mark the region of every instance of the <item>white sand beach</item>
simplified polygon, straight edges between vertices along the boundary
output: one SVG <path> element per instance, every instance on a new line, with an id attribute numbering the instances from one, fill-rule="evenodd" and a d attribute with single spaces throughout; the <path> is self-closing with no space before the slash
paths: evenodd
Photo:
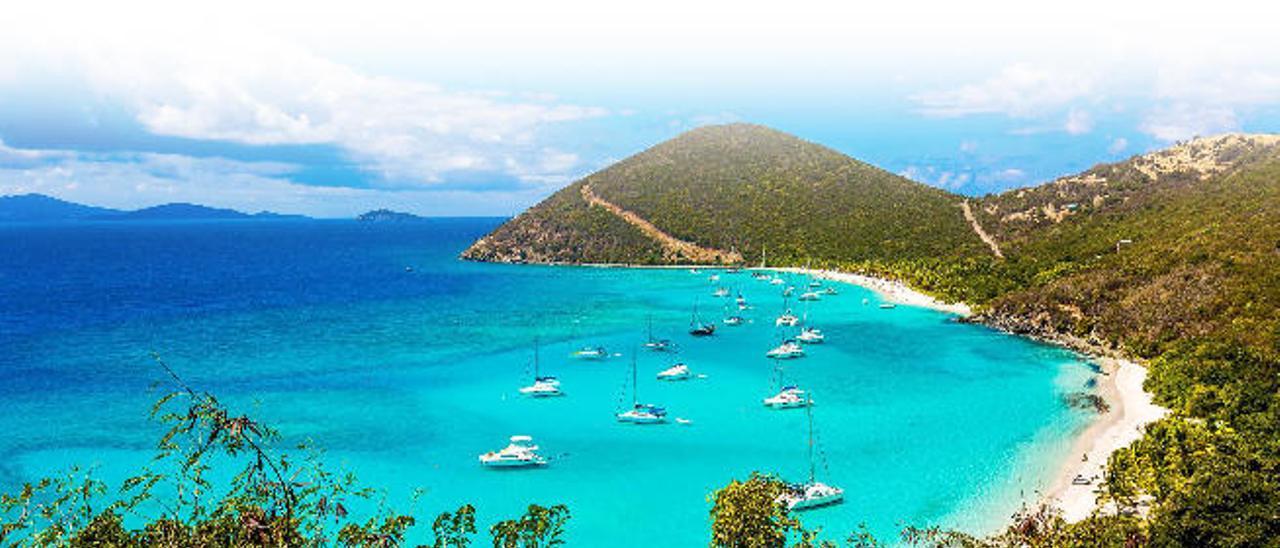
<path id="1" fill-rule="evenodd" d="M 1098 385 L 1098 392 L 1110 406 L 1109 410 L 1091 424 L 1077 439 L 1067 460 L 1044 495 L 1044 502 L 1061 510 L 1065 520 L 1075 523 L 1089 516 L 1096 506 L 1095 490 L 1102 480 L 1104 467 L 1110 455 L 1140 438 L 1146 425 L 1162 418 L 1169 411 L 1153 403 L 1152 395 L 1142 388 L 1147 374 L 1146 368 L 1131 361 L 1113 358 L 1100 358 L 1096 360 L 1103 369 Z M 1072 480 L 1080 476 L 1090 482 L 1086 485 L 1075 485 Z"/>
<path id="2" fill-rule="evenodd" d="M 793 273 L 810 274 L 816 277 L 857 285 L 874 291 L 887 301 L 897 304 L 922 307 L 967 317 L 972 314 L 971 308 L 965 303 L 947 303 L 915 290 L 900 282 L 866 275 L 827 270 L 815 270 L 800 268 L 770 268 L 770 270 Z"/>

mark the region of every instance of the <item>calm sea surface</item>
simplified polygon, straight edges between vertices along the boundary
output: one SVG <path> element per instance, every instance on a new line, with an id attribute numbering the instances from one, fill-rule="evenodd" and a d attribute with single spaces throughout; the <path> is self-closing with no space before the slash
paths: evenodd
<path id="1" fill-rule="evenodd" d="M 271 221 L 0 226 L 0 491 L 73 464 L 96 465 L 102 477 L 118 477 L 147 461 L 161 428 L 146 417 L 163 375 L 147 356 L 156 350 L 192 383 L 278 427 L 290 440 L 309 439 L 327 450 L 327 460 L 386 490 L 389 504 L 407 510 L 414 490 L 425 492 L 412 506 L 428 536 L 433 515 L 469 502 L 477 506 L 482 530 L 498 519 L 518 515 L 528 503 L 565 503 L 571 508 L 570 541 L 583 546 L 705 545 L 708 538 L 708 494 L 731 479 L 759 469 L 802 481 L 808 474 L 805 412 L 764 409 L 760 400 L 776 391 L 776 374 L 763 353 L 779 341 L 772 321 L 783 306 L 779 288 L 739 273 L 711 283 L 706 272 L 495 265 L 460 262 L 456 254 L 501 221 L 494 219 L 440 219 L 420 223 L 363 224 L 352 221 Z M 881 537 L 894 538 L 899 523 L 942 524 L 983 531 L 999 523 L 1045 484 L 1089 416 L 1064 406 L 1061 395 L 1081 388 L 1094 373 L 1078 356 L 916 308 L 881 309 L 873 292 L 837 284 L 841 294 L 812 304 L 807 313 L 829 338 L 803 359 L 785 362 L 784 376 L 812 391 L 820 479 L 846 488 L 845 504 L 804 513 L 801 519 L 840 540 L 862 521 Z M 671 364 L 672 356 L 639 352 L 640 399 L 664 406 L 693 425 L 629 426 L 616 423 L 632 352 L 643 341 L 649 317 L 657 334 L 677 341 L 681 359 L 707 377 L 683 383 L 658 383 L 653 374 Z M 501 447 L 512 434 L 531 434 L 555 461 L 545 469 L 499 472 L 479 468 L 476 454 Z M 717 284 L 739 291 L 754 305 L 744 327 L 721 326 L 714 337 L 696 340 L 685 333 L 695 302 L 705 318 L 719 320 L 732 300 L 711 296 Z M 529 381 L 534 337 L 540 338 L 543 372 L 560 376 L 567 397 L 548 400 L 524 400 L 515 390 Z M 599 362 L 571 361 L 570 352 L 589 343 L 623 355 Z"/>

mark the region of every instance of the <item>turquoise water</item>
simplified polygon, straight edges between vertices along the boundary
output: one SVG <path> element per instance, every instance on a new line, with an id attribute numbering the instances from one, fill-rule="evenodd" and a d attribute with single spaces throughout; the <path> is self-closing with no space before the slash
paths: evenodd
<path id="1" fill-rule="evenodd" d="M 765 352 L 778 341 L 772 319 L 783 307 L 779 289 L 745 275 L 724 275 L 719 283 L 740 290 L 754 306 L 748 326 L 720 328 L 712 338 L 696 339 L 684 334 L 695 301 L 707 318 L 718 318 L 727 299 L 716 299 L 706 272 L 496 265 L 459 262 L 456 253 L 499 221 L 490 219 L 456 219 L 404 225 L 367 225 L 335 221 L 1 227 L 0 372 L 0 489 L 74 463 L 95 464 L 109 477 L 146 461 L 160 429 L 145 417 L 161 375 L 146 356 L 155 349 L 192 382 L 272 423 L 292 439 L 311 439 L 326 449 L 330 461 L 356 472 L 365 483 L 385 487 L 390 504 L 405 509 L 415 488 L 426 492 L 412 507 L 424 520 L 466 502 L 477 505 L 481 526 L 519 513 L 531 502 L 569 505 L 571 544 L 595 546 L 703 545 L 708 537 L 708 494 L 731 479 L 758 469 L 801 480 L 807 475 L 805 411 L 770 411 L 760 404 L 778 386 Z M 1047 482 L 1089 416 L 1064 406 L 1061 395 L 1081 388 L 1094 372 L 1075 354 L 955 321 L 943 313 L 909 307 L 883 310 L 875 293 L 839 284 L 841 294 L 810 305 L 810 318 L 829 338 L 803 359 L 786 362 L 785 377 L 812 391 L 820 479 L 846 488 L 845 504 L 804 513 L 802 519 L 839 540 L 863 521 L 881 537 L 894 538 L 900 523 L 950 525 L 981 532 L 997 525 Z M 708 377 L 683 383 L 659 383 L 653 377 L 672 357 L 639 350 L 640 397 L 694 423 L 636 427 L 615 422 L 632 353 L 643 341 L 649 317 L 657 334 L 677 341 L 681 359 Z M 475 455 L 502 446 L 511 434 L 531 434 L 555 461 L 545 469 L 501 472 L 479 468 Z M 560 376 L 567 397 L 539 400 L 519 398 L 515 389 L 527 383 L 534 337 L 541 339 L 543 372 Z M 589 343 L 624 355 L 600 362 L 573 361 L 568 353 Z"/>

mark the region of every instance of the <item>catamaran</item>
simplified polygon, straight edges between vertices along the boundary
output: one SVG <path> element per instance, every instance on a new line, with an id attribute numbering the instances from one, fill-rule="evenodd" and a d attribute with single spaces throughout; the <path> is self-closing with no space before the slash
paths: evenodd
<path id="1" fill-rule="evenodd" d="M 825 336 L 820 329 L 813 327 L 807 327 L 802 329 L 800 333 L 795 338 L 798 342 L 806 344 L 822 344 L 825 340 Z"/>
<path id="2" fill-rule="evenodd" d="M 547 464 L 548 460 L 537 453 L 538 446 L 532 444 L 532 437 L 525 435 L 510 436 L 508 446 L 496 452 L 491 451 L 477 457 L 481 465 L 488 467 L 524 467 L 541 466 Z"/>
<path id="3" fill-rule="evenodd" d="M 667 413 L 664 408 L 649 404 L 640 403 L 638 399 L 638 384 L 635 353 L 633 352 L 631 364 L 631 385 L 633 400 L 631 409 L 616 414 L 617 421 L 635 424 L 658 424 L 665 423 Z"/>
<path id="4" fill-rule="evenodd" d="M 805 352 L 803 348 L 793 340 L 787 340 L 778 346 L 770 350 L 766 354 L 767 357 L 775 359 L 791 359 L 800 358 L 805 356 Z"/>
<path id="5" fill-rule="evenodd" d="M 801 294 L 798 299 L 801 301 L 815 301 L 820 300 L 820 293 L 816 291 L 808 291 Z"/>
<path id="6" fill-rule="evenodd" d="M 763 399 L 764 406 L 776 409 L 785 409 L 805 407 L 813 404 L 812 400 L 808 397 L 806 392 L 793 385 L 783 386 L 776 395 Z"/>
<path id="7" fill-rule="evenodd" d="M 730 295 L 730 290 L 726 287 L 720 286 L 713 292 L 713 296 L 720 298 L 727 297 Z"/>
<path id="8" fill-rule="evenodd" d="M 644 344 L 644 347 L 652 351 L 664 352 L 672 349 L 673 343 L 667 339 L 658 339 L 654 337 L 652 327 L 652 317 L 650 316 L 648 320 L 647 340 Z"/>
<path id="9" fill-rule="evenodd" d="M 789 485 L 786 491 L 777 497 L 776 502 L 784 505 L 790 510 L 801 511 L 839 503 L 843 501 L 844 492 L 841 488 L 823 483 L 816 480 L 816 468 L 814 454 L 814 443 L 812 406 L 806 406 L 809 426 L 808 452 L 809 468 L 809 477 L 806 483 Z"/>
<path id="10" fill-rule="evenodd" d="M 560 388 L 560 382 L 556 377 L 550 376 L 540 376 L 539 361 L 538 343 L 535 338 L 533 366 L 534 375 L 533 384 L 518 389 L 521 394 L 533 397 L 547 397 L 562 396 L 563 393 Z"/>

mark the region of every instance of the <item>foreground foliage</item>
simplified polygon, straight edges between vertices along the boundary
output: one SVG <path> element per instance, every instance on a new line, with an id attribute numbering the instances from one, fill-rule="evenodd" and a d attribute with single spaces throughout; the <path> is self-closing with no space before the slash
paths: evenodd
<path id="1" fill-rule="evenodd" d="M 379 507 L 363 521 L 356 521 L 348 508 L 358 501 L 368 501 L 375 491 L 359 485 L 353 475 L 338 475 L 325 468 L 318 452 L 304 445 L 295 448 L 302 456 L 274 449 L 280 438 L 277 432 L 246 415 L 235 414 L 211 394 L 191 389 L 157 356 L 157 362 L 181 388 L 159 399 L 152 414 L 168 428 L 159 442 L 152 466 L 125 481 L 113 493 L 104 482 L 78 467 L 61 476 L 27 484 L 16 493 L 0 495 L 0 545 L 141 547 L 146 546 L 323 546 L 382 547 L 403 545 L 416 518 Z M 491 529 L 494 548 L 533 548 L 560 545 L 570 513 L 566 507 L 530 505 L 525 516 L 498 522 Z M 454 512 L 441 513 L 432 525 L 436 548 L 465 548 L 476 532 L 474 508 L 466 504 Z"/>

